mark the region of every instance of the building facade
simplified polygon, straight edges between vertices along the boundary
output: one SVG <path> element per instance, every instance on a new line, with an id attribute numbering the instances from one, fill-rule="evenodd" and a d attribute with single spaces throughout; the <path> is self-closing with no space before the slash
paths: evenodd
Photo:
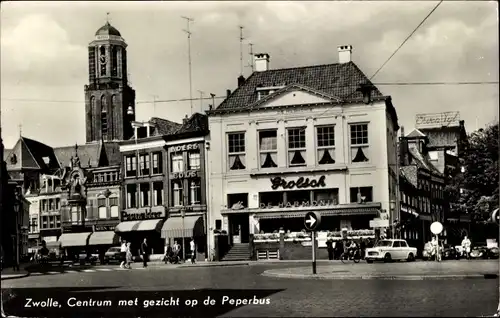
<path id="1" fill-rule="evenodd" d="M 322 215 L 321 231 L 369 229 L 371 220 L 391 212 L 390 202 L 395 200 L 397 191 L 396 166 L 397 116 L 390 97 L 382 95 L 350 59 L 351 46 L 339 47 L 339 63 L 335 64 L 286 69 L 270 70 L 268 54 L 256 54 L 256 71 L 247 79 L 216 109 L 209 112 L 211 138 L 208 157 L 209 189 L 209 243 L 214 247 L 214 231 L 227 231 L 231 243 L 248 243 L 252 234 L 277 232 L 281 228 L 287 231 L 298 232 L 304 230 L 303 217 L 307 211 L 319 211 Z"/>

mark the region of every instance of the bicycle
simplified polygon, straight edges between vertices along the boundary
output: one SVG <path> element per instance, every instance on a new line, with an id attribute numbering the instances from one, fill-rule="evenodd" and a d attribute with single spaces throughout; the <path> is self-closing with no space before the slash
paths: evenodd
<path id="1" fill-rule="evenodd" d="M 350 261 L 351 260 L 355 262 L 353 263 L 359 263 L 361 259 L 360 250 L 358 249 L 356 249 L 352 255 L 349 251 L 347 252 L 343 252 L 340 257 L 341 260 L 344 264 Z"/>

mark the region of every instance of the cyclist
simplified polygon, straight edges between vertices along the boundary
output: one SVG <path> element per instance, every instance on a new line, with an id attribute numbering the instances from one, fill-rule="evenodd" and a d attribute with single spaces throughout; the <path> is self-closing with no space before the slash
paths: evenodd
<path id="1" fill-rule="evenodd" d="M 350 258 L 354 257 L 355 253 L 355 251 L 356 251 L 358 247 L 357 248 L 357 243 L 353 240 L 352 240 L 348 248 L 348 254 Z"/>

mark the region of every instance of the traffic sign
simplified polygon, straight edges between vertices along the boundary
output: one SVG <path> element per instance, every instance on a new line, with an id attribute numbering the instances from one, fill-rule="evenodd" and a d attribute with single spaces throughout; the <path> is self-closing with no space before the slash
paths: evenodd
<path id="1" fill-rule="evenodd" d="M 313 212 L 311 211 L 306 214 L 304 219 L 304 223 L 306 230 L 310 231 L 314 231 L 319 225 L 321 222 L 321 215 L 317 212 Z"/>
<path id="2" fill-rule="evenodd" d="M 439 222 L 435 221 L 437 222 L 433 222 L 430 227 L 431 232 L 435 235 L 439 235 L 443 230 L 443 225 Z"/>
<path id="3" fill-rule="evenodd" d="M 497 209 L 493 211 L 492 216 L 491 218 L 492 222 L 496 223 L 497 225 L 500 224 L 500 215 L 498 207 Z"/>

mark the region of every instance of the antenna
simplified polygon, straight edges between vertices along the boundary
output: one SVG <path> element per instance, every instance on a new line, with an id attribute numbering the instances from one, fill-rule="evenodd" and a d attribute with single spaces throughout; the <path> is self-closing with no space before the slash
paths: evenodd
<path id="1" fill-rule="evenodd" d="M 251 57 L 250 56 L 250 61 L 246 67 L 250 67 L 252 71 L 253 74 L 254 70 L 254 59 L 253 55 L 254 57 L 253 50 L 253 44 L 251 43 L 247 44 L 249 45 L 249 54 Z"/>
<path id="2" fill-rule="evenodd" d="M 203 112 L 203 96 L 204 92 L 200 90 L 197 91 L 200 93 L 200 112 Z"/>
<path id="3" fill-rule="evenodd" d="M 240 32 L 240 38 L 239 36 L 240 44 L 240 75 L 243 75 L 243 42 L 244 38 L 243 35 L 243 31 L 244 27 L 243 26 L 239 26 Z"/>
<path id="4" fill-rule="evenodd" d="M 188 35 L 188 53 L 189 73 L 189 81 L 190 99 L 191 115 L 193 112 L 192 83 L 192 75 L 191 54 L 191 36 L 190 25 L 194 20 L 194 19 L 187 17 L 182 16 L 182 18 L 186 20 L 187 24 L 187 29 L 182 30 Z"/>
<path id="5" fill-rule="evenodd" d="M 110 12 L 107 12 L 106 15 L 106 23 L 109 24 L 109 18 Z"/>
<path id="6" fill-rule="evenodd" d="M 19 136 L 22 137 L 22 124 L 19 124 Z"/>

